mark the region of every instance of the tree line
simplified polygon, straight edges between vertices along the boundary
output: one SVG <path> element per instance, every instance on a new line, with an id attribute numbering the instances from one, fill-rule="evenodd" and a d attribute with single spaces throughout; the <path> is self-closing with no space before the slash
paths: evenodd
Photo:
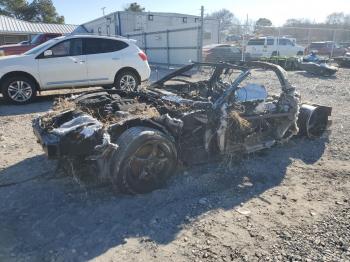
<path id="1" fill-rule="evenodd" d="M 60 24 L 64 23 L 64 16 L 59 15 L 56 10 L 53 4 L 52 0 L 34 0 L 31 2 L 24 0 L 0 0 L 0 14 L 27 21 L 33 22 L 56 23 Z"/>
<path id="2" fill-rule="evenodd" d="M 26 0 L 0 0 L 0 14 L 28 21 L 50 23 L 64 23 L 64 17 L 58 14 L 52 0 L 34 0 L 30 2 Z M 350 14 L 346 14 L 342 12 L 334 12 L 327 16 L 326 20 L 320 23 L 312 22 L 308 19 L 294 19 L 296 18 L 287 19 L 285 23 L 282 27 L 313 28 L 327 28 L 325 29 L 339 28 L 350 29 Z M 217 19 L 220 23 L 220 31 L 227 33 L 241 33 L 242 30 L 237 27 L 241 24 L 238 18 L 230 11 L 226 9 L 222 9 L 206 15 L 206 19 Z M 257 32 L 259 28 L 272 26 L 272 23 L 270 19 L 263 17 L 255 21 L 247 21 L 247 24 L 253 32 Z M 136 2 L 134 2 L 125 6 L 124 11 L 140 12 L 144 12 L 146 9 Z"/>

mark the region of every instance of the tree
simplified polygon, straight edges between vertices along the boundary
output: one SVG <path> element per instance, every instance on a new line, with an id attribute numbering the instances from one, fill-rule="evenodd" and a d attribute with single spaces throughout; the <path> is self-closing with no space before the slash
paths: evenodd
<path id="1" fill-rule="evenodd" d="M 346 14 L 348 15 L 345 15 L 344 20 L 344 25 L 349 26 L 350 26 L 350 14 Z"/>
<path id="2" fill-rule="evenodd" d="M 265 18 L 259 18 L 256 22 L 255 24 L 257 27 L 262 26 L 272 26 L 272 23 L 269 19 Z"/>
<path id="3" fill-rule="evenodd" d="M 25 0 L 0 0 L 0 14 L 10 16 L 15 18 L 34 22 L 57 23 L 64 23 L 64 17 L 58 15 L 54 6 L 51 0 L 35 0 L 30 3 Z"/>
<path id="4" fill-rule="evenodd" d="M 220 27 L 221 31 L 228 30 L 232 27 L 233 24 L 239 24 L 239 22 L 237 18 L 235 17 L 233 13 L 226 9 L 222 9 L 218 11 L 216 11 L 206 16 L 207 19 L 215 19 L 219 21 L 220 23 Z"/>
<path id="5" fill-rule="evenodd" d="M 282 26 L 287 27 L 304 27 L 309 26 L 313 23 L 310 22 L 310 20 L 304 18 L 298 19 L 290 18 L 292 19 L 287 19 L 284 25 Z"/>
<path id="6" fill-rule="evenodd" d="M 326 20 L 326 24 L 337 25 L 339 25 L 344 24 L 345 16 L 343 12 L 334 12 L 327 16 Z"/>
<path id="7" fill-rule="evenodd" d="M 141 12 L 145 11 L 145 8 L 140 5 L 136 2 L 132 3 L 130 3 L 128 7 L 124 8 L 125 11 L 137 12 Z"/>
<path id="8" fill-rule="evenodd" d="M 64 16 L 59 16 L 52 2 L 52 0 L 35 0 L 30 4 L 35 11 L 35 15 L 32 19 L 33 21 L 49 23 L 60 23 L 60 24 L 64 23 Z"/>
<path id="9" fill-rule="evenodd" d="M 29 7 L 29 5 L 27 1 L 23 0 L 0 0 L 0 14 L 3 15 L 10 16 L 18 19 L 29 20 L 31 19 L 27 19 L 32 16 L 33 9 Z"/>

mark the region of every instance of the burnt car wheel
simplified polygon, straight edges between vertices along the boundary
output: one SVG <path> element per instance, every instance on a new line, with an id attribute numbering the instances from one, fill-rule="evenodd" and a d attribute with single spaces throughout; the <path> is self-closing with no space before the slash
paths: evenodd
<path id="1" fill-rule="evenodd" d="M 168 136 L 157 130 L 145 127 L 134 127 L 127 130 L 118 138 L 117 143 L 119 145 L 118 152 L 113 160 L 115 165 L 112 171 L 114 181 L 120 190 L 126 193 L 137 194 L 150 192 L 161 187 L 172 174 L 176 168 L 177 160 L 177 155 L 175 147 Z M 118 174 L 113 173 L 115 170 L 119 170 Z M 119 166 L 120 162 L 120 168 L 115 168 Z"/>
<path id="2" fill-rule="evenodd" d="M 130 71 L 124 71 L 120 73 L 119 73 L 116 78 L 115 81 L 115 85 L 116 89 L 118 89 L 128 91 L 132 91 L 136 90 L 140 83 L 138 78 L 136 74 L 134 72 Z"/>
<path id="3" fill-rule="evenodd" d="M 36 84 L 33 80 L 28 77 L 24 76 L 15 76 L 5 79 L 2 85 L 2 93 L 5 99 L 10 102 L 16 104 L 25 104 L 31 102 L 36 96 L 36 92 L 37 88 Z"/>

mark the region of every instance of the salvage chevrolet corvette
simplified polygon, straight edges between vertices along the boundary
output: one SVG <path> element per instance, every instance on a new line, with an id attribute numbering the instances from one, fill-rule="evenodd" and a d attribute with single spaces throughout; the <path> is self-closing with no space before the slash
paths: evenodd
<path id="1" fill-rule="evenodd" d="M 313 138 L 321 136 L 330 123 L 331 108 L 313 104 L 302 104 L 295 88 L 288 81 L 286 72 L 279 66 L 261 62 L 250 62 L 241 66 L 225 63 L 195 63 L 185 66 L 161 79 L 145 89 L 136 91 L 118 90 L 101 91 L 83 94 L 60 105 L 60 109 L 37 118 L 33 122 L 34 132 L 49 158 L 57 159 L 71 170 L 78 171 L 85 166 L 100 178 L 109 180 L 123 192 L 135 194 L 149 192 L 160 187 L 176 169 L 178 163 L 188 165 L 222 159 L 229 155 L 240 155 L 257 151 L 288 140 L 297 135 Z M 274 73 L 281 89 L 277 94 L 270 94 L 269 87 L 249 81 L 253 70 Z"/>

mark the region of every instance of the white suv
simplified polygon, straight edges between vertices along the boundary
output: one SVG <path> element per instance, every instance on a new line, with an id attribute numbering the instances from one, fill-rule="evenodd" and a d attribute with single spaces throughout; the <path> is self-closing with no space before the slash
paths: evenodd
<path id="1" fill-rule="evenodd" d="M 289 57 L 299 55 L 304 55 L 304 49 L 302 46 L 295 44 L 295 39 L 283 37 L 277 38 L 279 37 L 260 37 L 258 38 L 254 38 L 249 40 L 247 44 L 246 51 L 248 53 L 254 58 L 262 57 L 279 56 L 285 56 Z"/>
<path id="2" fill-rule="evenodd" d="M 135 89 L 143 81 L 147 80 L 150 75 L 150 68 L 147 61 L 147 56 L 134 44 L 133 40 L 112 37 L 94 36 L 72 35 L 53 39 L 30 50 L 22 55 L 4 57 L 0 58 L 0 84 L 2 93 L 5 99 L 11 102 L 19 104 L 27 103 L 35 98 L 37 91 L 63 88 L 89 86 L 104 86 L 109 87 L 114 86 L 121 89 Z"/>

